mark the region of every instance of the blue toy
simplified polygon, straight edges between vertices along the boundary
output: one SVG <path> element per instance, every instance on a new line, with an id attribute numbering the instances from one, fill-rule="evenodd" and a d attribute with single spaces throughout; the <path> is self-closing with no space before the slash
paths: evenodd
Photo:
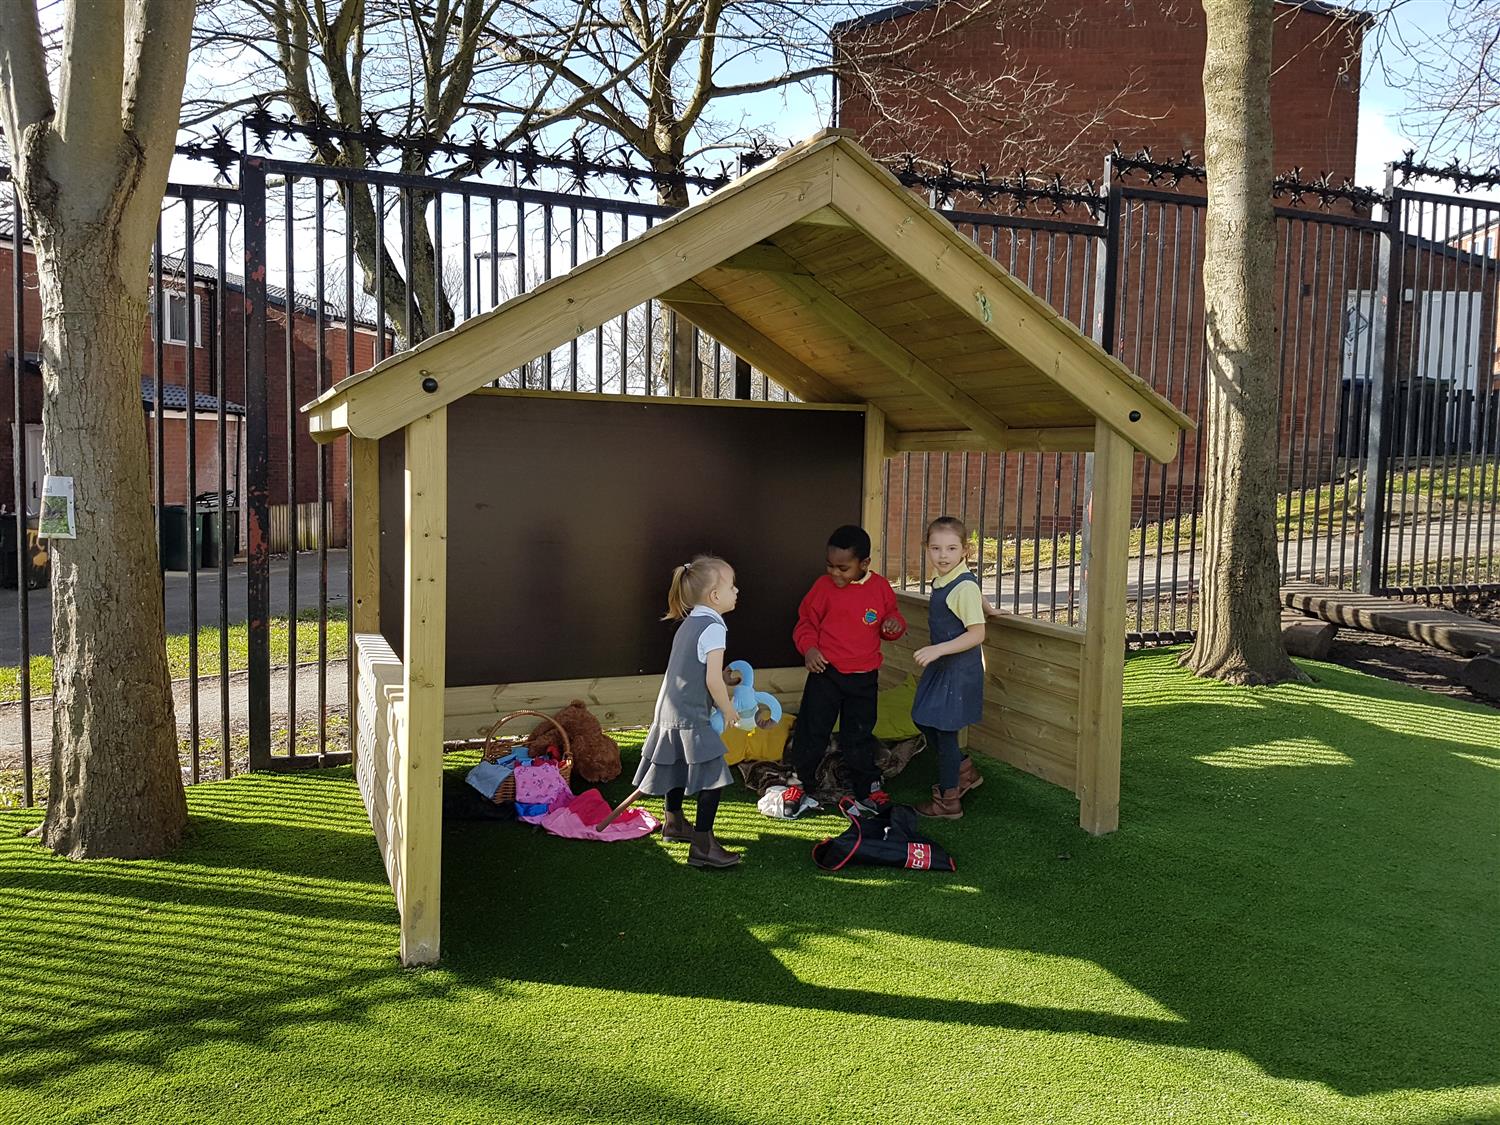
<path id="1" fill-rule="evenodd" d="M 731 701 L 739 717 L 737 725 L 740 729 L 769 728 L 774 726 L 782 719 L 782 709 L 778 700 L 771 694 L 754 690 L 754 674 L 751 665 L 744 661 L 733 661 L 725 668 L 725 682 L 732 689 Z M 722 713 L 715 708 L 709 721 L 716 733 L 723 734 L 724 730 Z"/>

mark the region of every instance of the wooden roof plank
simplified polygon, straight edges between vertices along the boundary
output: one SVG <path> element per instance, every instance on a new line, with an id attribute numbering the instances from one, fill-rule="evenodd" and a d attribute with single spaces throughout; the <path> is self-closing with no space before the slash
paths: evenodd
<path id="1" fill-rule="evenodd" d="M 899 182 L 855 146 L 840 147 L 833 206 L 871 238 L 904 262 L 933 288 L 1008 347 L 1021 354 L 1118 433 L 1160 462 L 1170 461 L 1177 453 L 1180 430 L 1193 427 L 1190 419 L 1172 407 L 966 239 L 940 216 L 914 203 Z M 851 175 L 857 166 L 865 175 Z M 869 190 L 872 183 L 886 190 Z"/>
<path id="2" fill-rule="evenodd" d="M 805 304 L 808 309 L 833 326 L 853 344 L 949 411 L 953 416 L 975 432 L 994 442 L 1006 442 L 1008 428 L 1002 420 L 984 408 L 954 384 L 912 354 L 811 278 L 798 275 L 776 275 L 777 284 Z"/>
<path id="3" fill-rule="evenodd" d="M 804 401 L 818 403 L 852 402 L 855 396 L 829 383 L 821 374 L 737 316 L 732 310 L 716 302 L 677 303 L 664 297 L 662 302 Z"/>
<path id="4" fill-rule="evenodd" d="M 833 140 L 810 146 L 794 160 L 782 160 L 757 170 L 714 196 L 714 206 L 688 209 L 634 239 L 533 290 L 395 356 L 363 374 L 340 382 L 306 409 L 315 439 L 327 441 L 343 428 L 360 437 L 377 438 L 472 391 L 497 377 L 650 299 L 827 204 L 832 196 Z"/>

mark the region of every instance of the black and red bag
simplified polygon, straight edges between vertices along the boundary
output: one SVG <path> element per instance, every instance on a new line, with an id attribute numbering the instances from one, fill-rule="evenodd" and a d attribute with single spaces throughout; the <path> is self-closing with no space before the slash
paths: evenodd
<path id="1" fill-rule="evenodd" d="M 852 812 L 853 800 L 845 797 L 838 806 L 851 823 L 838 837 L 823 839 L 814 845 L 812 852 L 815 863 L 824 870 L 837 871 L 851 863 L 902 868 L 910 870 L 952 872 L 956 870 L 955 861 L 939 844 L 920 835 L 917 830 L 917 813 L 909 806 L 895 806 L 876 816 L 861 817 Z"/>

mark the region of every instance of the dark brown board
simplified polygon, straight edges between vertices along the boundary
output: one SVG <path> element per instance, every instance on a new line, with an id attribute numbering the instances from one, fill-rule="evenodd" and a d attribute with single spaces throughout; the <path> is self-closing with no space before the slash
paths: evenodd
<path id="1" fill-rule="evenodd" d="M 675 625 L 661 621 L 672 568 L 701 552 L 721 554 L 736 567 L 740 607 L 728 617 L 729 657 L 767 668 L 801 663 L 790 640 L 799 599 L 822 570 L 826 539 L 835 526 L 860 520 L 864 415 L 853 411 L 482 395 L 450 404 L 446 682 L 460 686 L 650 674 L 664 670 Z M 403 496 L 404 433 L 381 440 L 381 623 L 388 641 L 402 654 Z"/>

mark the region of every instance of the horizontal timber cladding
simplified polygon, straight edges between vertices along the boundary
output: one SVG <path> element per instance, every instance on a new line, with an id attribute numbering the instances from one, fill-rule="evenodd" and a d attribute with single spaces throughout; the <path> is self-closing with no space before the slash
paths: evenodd
<path id="1" fill-rule="evenodd" d="M 800 664 L 790 638 L 800 597 L 823 571 L 825 543 L 834 527 L 861 519 L 864 413 L 862 409 L 478 392 L 449 406 L 449 490 L 446 684 L 459 687 L 658 674 L 665 668 L 675 625 L 662 620 L 672 569 L 700 553 L 720 554 L 736 566 L 740 603 L 729 619 L 729 657 L 772 669 Z M 402 530 L 399 520 L 381 519 L 381 627 L 396 653 L 402 653 Z M 381 512 L 399 514 L 404 453 L 399 431 L 380 442 Z"/>
<path id="2" fill-rule="evenodd" d="M 1076 788 L 1080 734 L 1080 701 L 1083 631 L 1072 627 L 1007 615 L 990 619 L 982 648 L 986 674 L 984 714 L 980 722 L 967 730 L 967 746 L 1074 792 Z M 904 638 L 886 648 L 886 673 L 881 679 L 888 685 L 906 674 L 921 675 L 912 658 L 915 650 L 929 643 L 926 597 L 900 592 L 897 597 L 910 626 Z"/>

